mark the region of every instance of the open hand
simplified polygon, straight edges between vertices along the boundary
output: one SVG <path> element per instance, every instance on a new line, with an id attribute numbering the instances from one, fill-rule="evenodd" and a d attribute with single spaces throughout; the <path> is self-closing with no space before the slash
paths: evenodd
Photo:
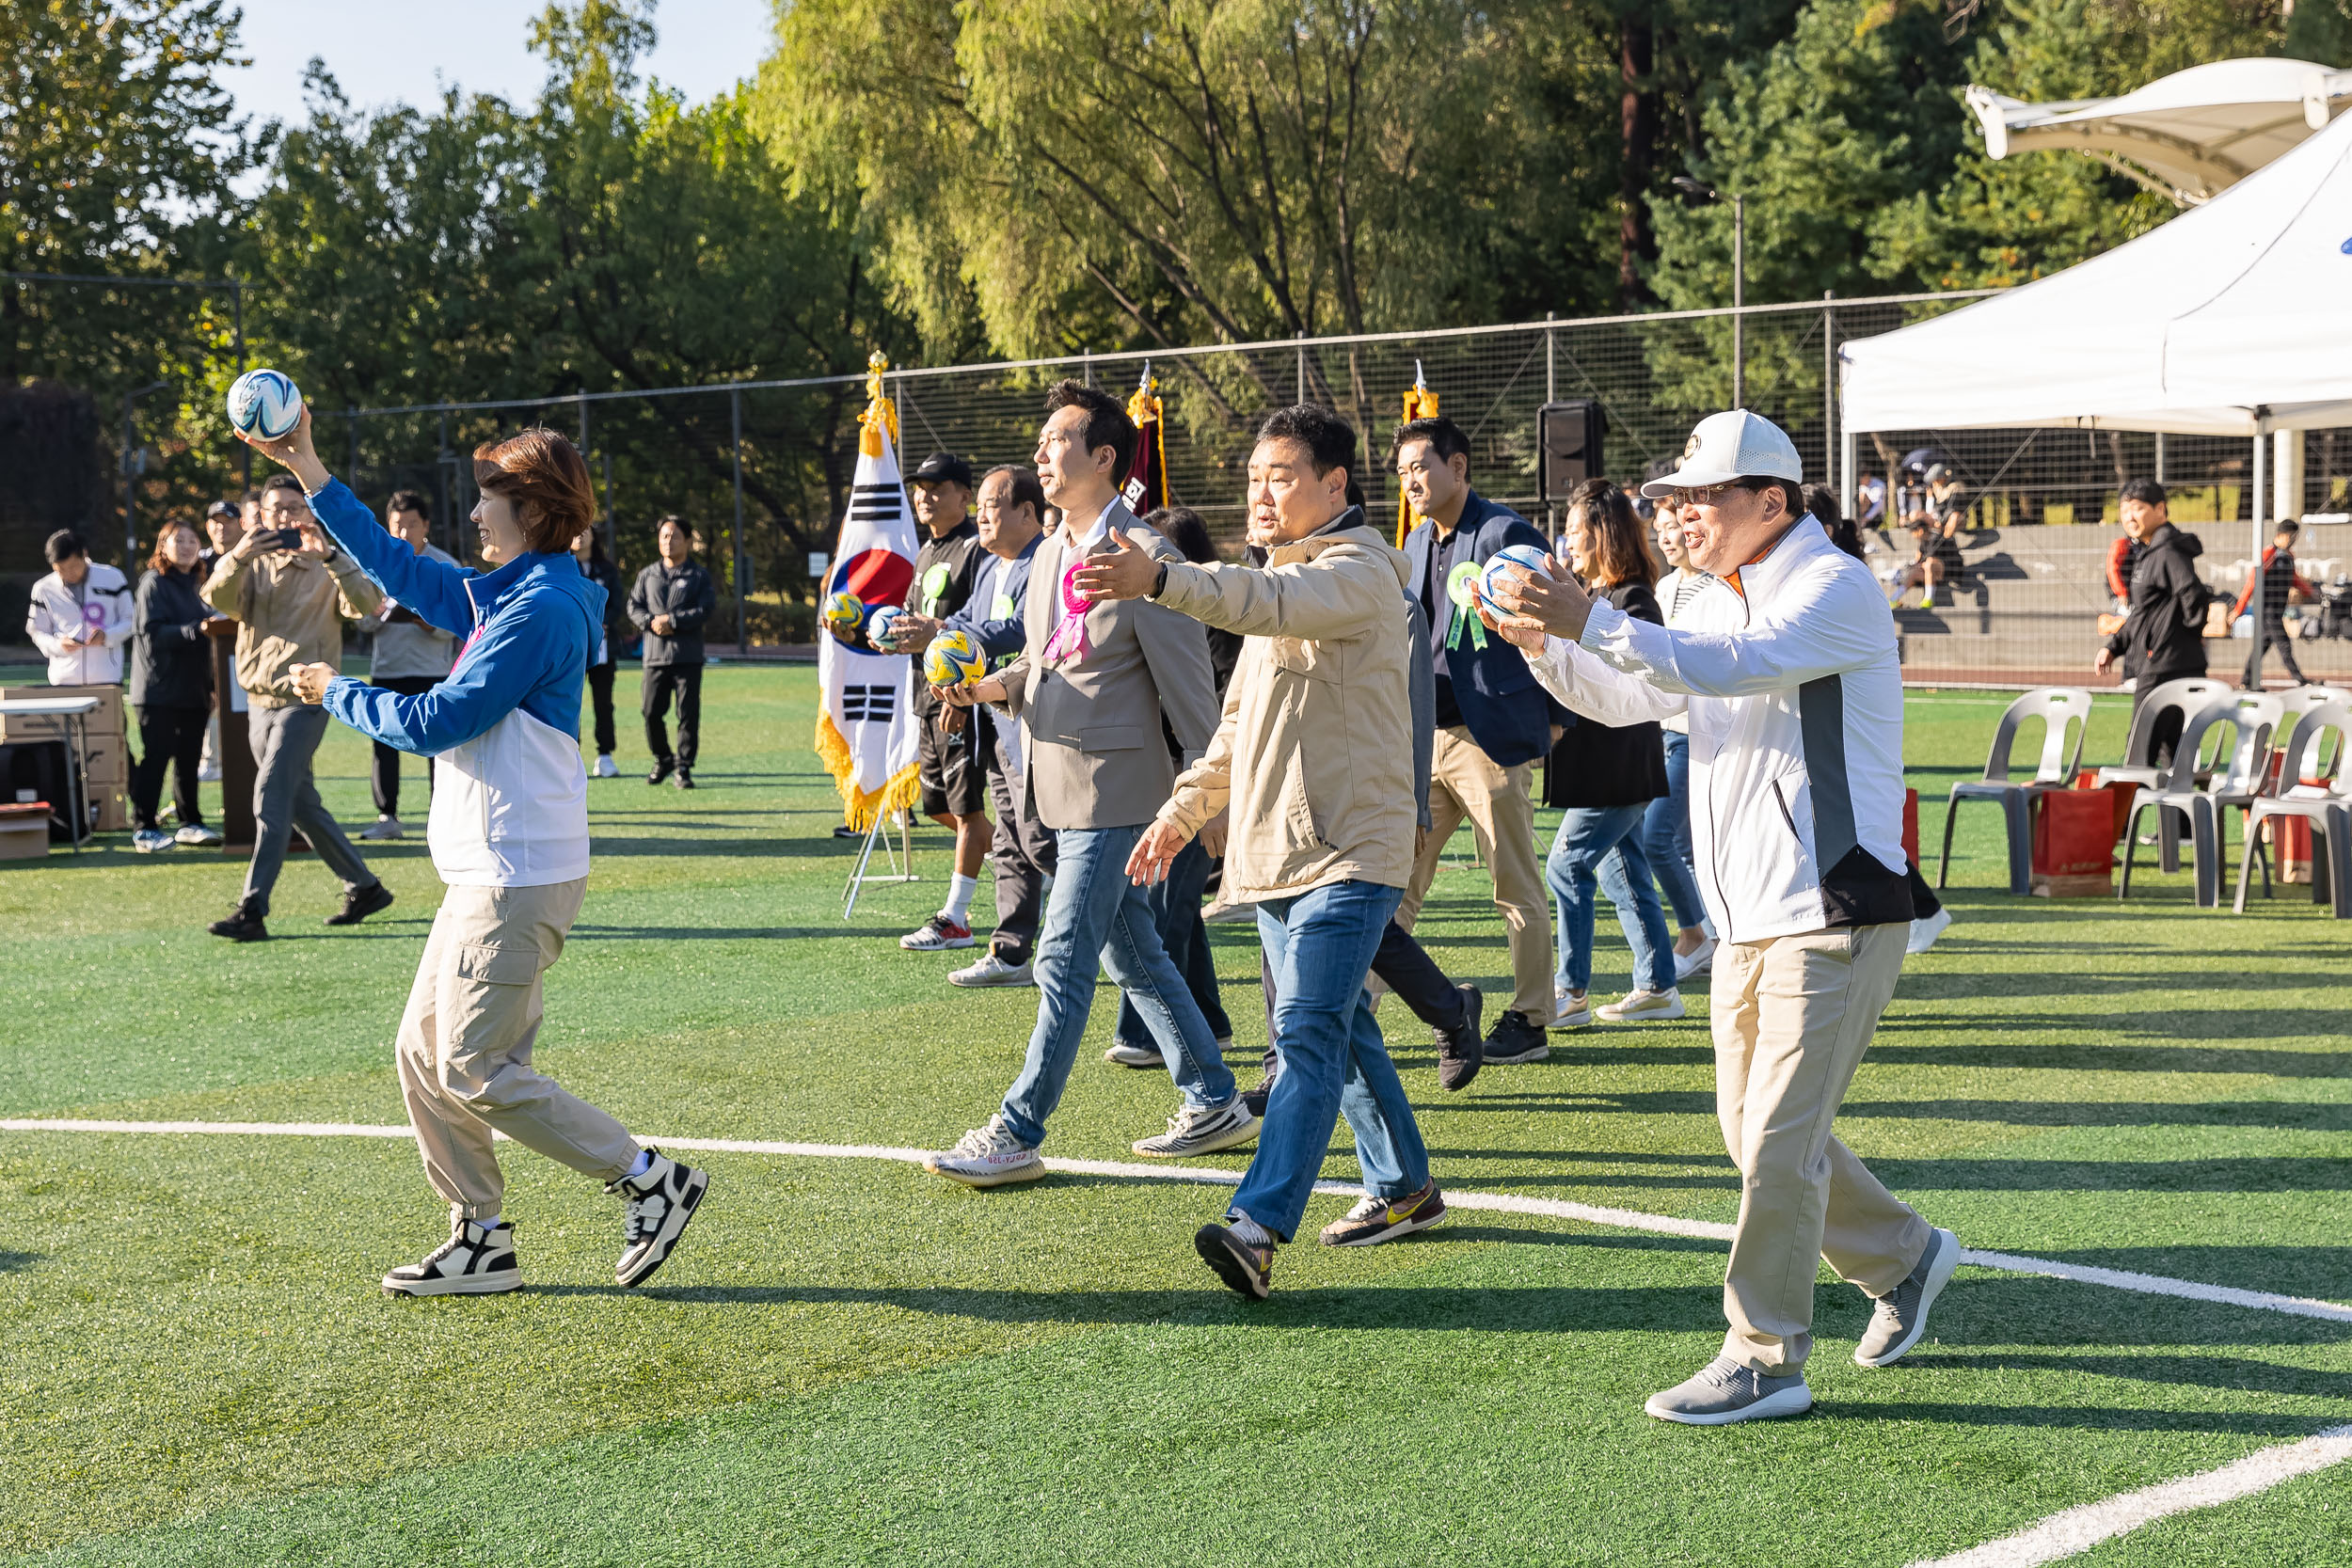
<path id="1" fill-rule="evenodd" d="M 1165 880 L 1177 855 L 1192 837 L 1166 821 L 1155 820 L 1145 830 L 1130 857 L 1125 869 L 1133 883 L 1141 886 L 1154 885 Z"/>
<path id="2" fill-rule="evenodd" d="M 1483 599 L 1478 606 L 1478 615 L 1484 625 L 1530 656 L 1540 657 L 1547 647 L 1548 634 L 1542 623 L 1527 616 L 1498 616 Z"/>
<path id="3" fill-rule="evenodd" d="M 1574 578 L 1544 575 L 1512 564 L 1497 577 L 1495 601 L 1502 615 L 1504 636 L 1524 647 L 1506 626 L 1513 620 L 1530 620 L 1545 631 L 1573 641 L 1581 638 L 1594 600 Z"/>
<path id="4" fill-rule="evenodd" d="M 2112 661 L 2112 656 L 2108 649 L 2103 647 L 2097 653 L 2094 663 L 2094 672 L 2103 673 L 2106 671 Z"/>
<path id="5" fill-rule="evenodd" d="M 314 492 L 325 484 L 330 476 L 318 459 L 312 442 L 312 423 L 310 411 L 306 401 L 296 424 L 286 436 L 274 440 L 264 439 L 254 434 L 232 430 L 239 439 L 292 470 L 309 492 Z"/>
<path id="6" fill-rule="evenodd" d="M 1151 592 L 1156 581 L 1161 563 L 1129 537 L 1123 529 L 1111 530 L 1106 547 L 1089 556 L 1072 579 L 1081 594 L 1090 602 L 1141 598 Z"/>

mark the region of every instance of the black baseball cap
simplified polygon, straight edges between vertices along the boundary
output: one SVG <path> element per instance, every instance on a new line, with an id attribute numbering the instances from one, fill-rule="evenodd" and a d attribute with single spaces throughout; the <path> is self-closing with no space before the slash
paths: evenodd
<path id="1" fill-rule="evenodd" d="M 225 499 L 216 499 L 208 506 L 205 515 L 209 518 L 216 516 L 225 516 L 235 517 L 241 515 L 238 505 Z"/>
<path id="2" fill-rule="evenodd" d="M 934 452 L 926 458 L 910 477 L 910 483 L 953 482 L 968 489 L 973 487 L 974 481 L 970 465 L 963 459 L 951 453 Z"/>

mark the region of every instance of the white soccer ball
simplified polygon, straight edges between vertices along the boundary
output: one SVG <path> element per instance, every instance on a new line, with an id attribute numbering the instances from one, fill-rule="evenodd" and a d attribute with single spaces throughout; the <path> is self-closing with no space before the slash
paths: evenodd
<path id="1" fill-rule="evenodd" d="M 232 385 L 226 397 L 226 410 L 232 426 L 241 433 L 273 442 L 292 433 L 299 422 L 303 404 L 301 394 L 290 377 L 273 369 L 257 369 L 243 373 Z"/>
<path id="2" fill-rule="evenodd" d="M 1538 577 L 1550 576 L 1549 556 L 1535 546 L 1521 544 L 1507 546 L 1490 558 L 1482 570 L 1478 585 L 1478 595 L 1498 614 L 1508 613 L 1495 596 L 1504 575 L 1511 568 L 1522 568 Z"/>

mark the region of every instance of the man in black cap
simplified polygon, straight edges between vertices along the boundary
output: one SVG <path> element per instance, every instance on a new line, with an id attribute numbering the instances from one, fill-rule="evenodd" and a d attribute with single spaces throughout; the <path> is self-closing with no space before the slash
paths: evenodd
<path id="1" fill-rule="evenodd" d="M 900 939 L 902 948 L 925 952 L 974 946 L 968 913 L 990 841 L 986 770 L 972 755 L 961 734 L 970 716 L 935 699 L 927 681 L 915 679 L 914 707 L 920 725 L 919 769 L 923 811 L 956 835 L 954 874 L 947 901 L 923 927 Z M 934 452 L 917 467 L 908 482 L 915 515 L 930 534 L 916 554 L 914 578 L 891 646 L 919 659 L 944 621 L 965 607 L 988 553 L 980 547 L 977 525 L 968 517 L 974 488 L 970 465 L 953 453 Z"/>

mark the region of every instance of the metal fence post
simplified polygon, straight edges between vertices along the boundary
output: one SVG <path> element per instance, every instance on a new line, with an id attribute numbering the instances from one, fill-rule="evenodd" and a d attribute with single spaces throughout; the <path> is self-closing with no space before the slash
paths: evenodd
<path id="1" fill-rule="evenodd" d="M 1297 401 L 1301 404 L 1308 403 L 1308 363 L 1304 331 L 1295 334 L 1298 344 L 1296 352 Z"/>
<path id="2" fill-rule="evenodd" d="M 1733 388 L 1733 404 L 1735 407 L 1744 407 L 1744 196 L 1734 195 Z"/>
<path id="3" fill-rule="evenodd" d="M 445 406 L 438 411 L 438 432 L 436 463 L 436 482 L 438 492 L 439 509 L 445 531 L 445 547 L 459 545 L 459 532 L 453 510 L 453 486 L 451 481 L 452 455 L 449 444 L 449 411 Z M 449 553 L 462 561 L 468 553 L 461 548 L 451 548 Z"/>
<path id="4" fill-rule="evenodd" d="M 1835 483 L 1836 368 L 1835 326 L 1834 290 L 1825 291 L 1822 324 L 1824 384 L 1823 388 L 1823 477 L 1826 482 Z M 1851 509 L 1841 497 L 1841 505 L 1851 515 Z"/>
<path id="5" fill-rule="evenodd" d="M 1545 402 L 1548 405 L 1557 400 L 1556 374 L 1556 328 L 1552 325 L 1556 312 L 1547 309 L 1545 334 L 1546 377 L 1545 384 Z M 1557 506 L 1547 499 L 1546 511 L 1546 531 L 1553 539 L 1557 540 L 1559 520 Z M 1542 467 L 1548 460 L 1539 441 L 1536 454 L 1539 491 L 1548 488 L 1542 479 Z"/>
<path id="6" fill-rule="evenodd" d="M 606 554 L 617 562 L 616 520 L 612 498 L 612 455 L 608 449 L 600 454 L 603 481 L 603 527 Z"/>
<path id="7" fill-rule="evenodd" d="M 732 431 L 733 485 L 732 569 L 734 583 L 735 613 L 739 657 L 748 650 L 749 641 L 744 620 L 743 551 L 743 503 L 741 456 L 741 396 L 739 388 L 730 390 Z"/>
<path id="8" fill-rule="evenodd" d="M 346 468 L 347 483 L 356 491 L 359 485 L 359 461 L 356 404 L 347 403 L 346 413 L 347 445 L 347 460 Z"/>
<path id="9" fill-rule="evenodd" d="M 2268 409 L 2256 409 L 2257 433 L 2253 438 L 2250 559 L 2254 566 L 2254 588 L 2250 602 L 2253 643 L 2250 665 L 2255 673 L 2254 690 L 2263 690 L 2265 601 L 2267 594 L 2263 572 L 2263 555 L 2268 498 L 2268 449 L 2270 442 Z"/>

